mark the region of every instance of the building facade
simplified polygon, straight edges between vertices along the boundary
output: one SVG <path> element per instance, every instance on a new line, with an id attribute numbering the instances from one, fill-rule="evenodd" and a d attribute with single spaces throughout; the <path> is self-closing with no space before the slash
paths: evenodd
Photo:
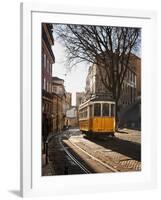
<path id="1" fill-rule="evenodd" d="M 119 102 L 120 107 L 124 108 L 125 107 L 128 105 L 133 104 L 136 100 L 137 96 L 141 94 L 141 59 L 138 57 L 132 54 L 130 58 L 129 66 L 126 73 L 122 86 L 120 99 Z M 89 67 L 88 76 L 87 74 L 86 83 L 86 89 L 85 87 L 86 99 L 87 99 L 93 96 L 93 95 L 104 96 L 104 95 L 110 99 L 112 99 L 112 93 L 106 88 L 101 79 L 101 76 L 102 75 L 106 75 L 107 74 L 102 71 L 104 70 L 103 68 L 99 68 L 99 66 L 95 64 L 93 64 L 93 65 Z M 101 71 L 101 75 L 100 74 L 100 69 Z"/>
<path id="2" fill-rule="evenodd" d="M 97 95 L 98 96 L 102 96 L 106 95 L 106 97 L 112 98 L 112 94 L 108 91 L 102 82 L 99 69 L 99 66 L 95 64 L 93 64 L 93 65 L 89 67 L 88 74 L 86 79 L 86 83 L 85 92 L 86 100 L 92 97 L 93 96 Z M 101 68 L 103 76 L 104 75 L 106 74 L 104 73 L 103 72 L 103 68 Z"/>
<path id="3" fill-rule="evenodd" d="M 72 104 L 72 93 L 68 92 L 66 92 L 66 100 L 69 107 L 70 108 Z"/>
<path id="4" fill-rule="evenodd" d="M 80 104 L 84 101 L 85 97 L 85 92 L 76 92 L 76 107 L 78 108 Z"/>
<path id="5" fill-rule="evenodd" d="M 64 99 L 66 98 L 64 84 L 64 80 L 57 77 L 52 77 L 52 86 L 53 102 L 53 131 L 56 132 L 60 132 L 63 128 L 65 122 L 65 118 L 64 103 Z"/>
<path id="6" fill-rule="evenodd" d="M 72 106 L 71 108 L 67 110 L 66 115 L 66 125 L 72 127 L 78 127 L 78 111 L 76 106 Z"/>
<path id="7" fill-rule="evenodd" d="M 122 93 L 120 100 L 121 109 L 120 110 L 120 126 L 125 127 L 133 128 L 141 130 L 141 59 L 138 57 L 134 55 L 131 55 L 130 62 L 131 70 L 127 73 L 123 84 Z"/>
<path id="8" fill-rule="evenodd" d="M 66 92 L 64 85 L 64 80 L 60 78 L 56 77 L 52 77 L 52 85 L 53 103 L 53 131 L 58 132 L 59 132 L 63 129 L 66 124 L 67 120 L 66 118 L 66 114 L 67 110 L 69 110 L 71 106 L 71 93 Z"/>
<path id="9" fill-rule="evenodd" d="M 50 132 L 52 132 L 52 126 L 53 128 L 52 121 L 52 105 L 53 101 L 52 90 L 52 64 L 56 63 L 55 62 L 55 57 L 52 51 L 52 48 L 51 48 L 54 44 L 54 39 L 52 33 L 52 24 L 44 23 L 42 25 L 42 48 L 41 52 L 42 64 L 42 137 L 44 141 L 46 140 Z"/>
<path id="10" fill-rule="evenodd" d="M 140 98 L 141 96 L 141 59 L 138 57 L 134 55 L 133 56 L 131 59 L 131 66 L 132 64 L 135 68 L 136 78 L 136 94 L 137 98 Z"/>

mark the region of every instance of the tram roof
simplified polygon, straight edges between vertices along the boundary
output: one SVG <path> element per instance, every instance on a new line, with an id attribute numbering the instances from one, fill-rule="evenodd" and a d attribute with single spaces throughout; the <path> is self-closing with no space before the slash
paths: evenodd
<path id="1" fill-rule="evenodd" d="M 82 108 L 91 102 L 101 102 L 99 103 L 106 102 L 113 102 L 114 104 L 114 100 L 111 98 L 103 96 L 99 96 L 97 97 L 98 96 L 91 98 L 86 101 L 79 106 L 79 108 Z"/>
<path id="2" fill-rule="evenodd" d="M 114 101 L 112 98 L 104 96 L 100 96 L 92 98 L 91 97 L 90 101 Z"/>

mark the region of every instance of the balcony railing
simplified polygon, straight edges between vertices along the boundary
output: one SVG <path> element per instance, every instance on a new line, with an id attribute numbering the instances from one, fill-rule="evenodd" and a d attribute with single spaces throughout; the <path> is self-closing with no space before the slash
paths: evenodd
<path id="1" fill-rule="evenodd" d="M 45 98 L 53 99 L 53 94 L 50 93 L 43 89 L 42 92 L 42 96 L 47 97 Z"/>

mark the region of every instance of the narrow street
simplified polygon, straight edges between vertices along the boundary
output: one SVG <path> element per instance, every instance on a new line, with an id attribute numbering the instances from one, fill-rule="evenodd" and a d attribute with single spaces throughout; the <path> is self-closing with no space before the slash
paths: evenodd
<path id="1" fill-rule="evenodd" d="M 42 66 L 42 142 L 41 146 L 42 160 L 42 176 L 76 174 L 82 174 L 120 172 L 141 171 L 141 54 L 141 29 L 137 27 L 128 27 L 96 26 L 91 25 L 42 23 L 42 48 L 41 52 Z M 121 128 L 116 132 L 117 127 Z"/>
<path id="2" fill-rule="evenodd" d="M 48 160 L 49 160 L 50 173 L 47 172 L 44 167 L 43 174 L 46 175 L 54 175 L 77 174 L 100 173 L 116 172 L 137 171 L 141 171 L 141 136 L 140 131 L 136 131 L 127 129 L 121 130 L 115 133 L 115 137 L 103 138 L 90 138 L 84 135 L 77 129 L 70 129 L 63 132 L 59 135 L 53 136 L 49 143 L 49 156 Z"/>

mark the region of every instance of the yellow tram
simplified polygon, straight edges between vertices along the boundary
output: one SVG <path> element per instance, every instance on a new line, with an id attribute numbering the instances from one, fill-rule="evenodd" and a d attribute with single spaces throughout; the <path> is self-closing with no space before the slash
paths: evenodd
<path id="1" fill-rule="evenodd" d="M 109 101 L 101 100 L 101 98 L 94 98 L 90 99 L 79 106 L 79 127 L 81 131 L 87 135 L 110 135 L 114 136 L 115 130 L 115 102 L 113 101 Z"/>

